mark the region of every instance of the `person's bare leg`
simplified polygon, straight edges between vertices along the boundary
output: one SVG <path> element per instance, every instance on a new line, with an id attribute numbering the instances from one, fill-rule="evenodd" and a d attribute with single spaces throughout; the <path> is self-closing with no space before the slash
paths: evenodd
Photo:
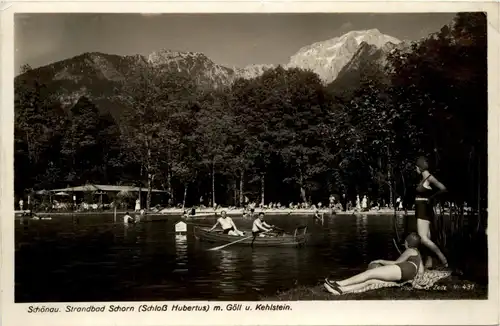
<path id="1" fill-rule="evenodd" d="M 426 255 L 426 258 L 424 266 L 425 266 L 425 269 L 429 269 L 432 268 L 433 263 L 432 256 L 430 255 Z M 430 227 L 429 226 L 428 234 L 428 238 L 431 239 Z"/>
<path id="2" fill-rule="evenodd" d="M 340 288 L 343 293 L 350 293 L 364 289 L 364 288 L 374 284 L 387 283 L 387 281 L 384 281 L 373 279 L 369 280 L 368 280 L 362 283 L 352 285 L 341 287 Z"/>
<path id="3" fill-rule="evenodd" d="M 418 218 L 417 223 L 418 233 L 421 238 L 421 243 L 431 250 L 432 252 L 436 254 L 443 264 L 447 267 L 448 265 L 447 260 L 446 258 L 437 245 L 433 242 L 432 241 L 429 236 L 430 234 L 430 222 L 425 220 L 419 219 Z"/>
<path id="4" fill-rule="evenodd" d="M 401 270 L 399 266 L 393 265 L 387 265 L 365 271 L 350 278 L 336 282 L 339 286 L 343 287 L 355 284 L 359 284 L 371 279 L 375 279 L 385 281 L 397 281 L 401 279 Z"/>

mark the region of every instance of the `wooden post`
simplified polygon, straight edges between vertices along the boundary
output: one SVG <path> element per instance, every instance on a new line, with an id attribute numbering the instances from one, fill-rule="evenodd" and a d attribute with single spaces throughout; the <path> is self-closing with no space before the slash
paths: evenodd
<path id="1" fill-rule="evenodd" d="M 28 208 L 30 216 L 31 218 L 32 216 L 32 211 L 30 201 L 30 195 L 28 195 Z"/>
<path id="2" fill-rule="evenodd" d="M 244 206 L 244 197 L 243 193 L 244 175 L 244 171 L 242 168 L 240 175 L 240 179 L 239 196 L 239 206 L 242 207 Z"/>
<path id="3" fill-rule="evenodd" d="M 265 175 L 263 172 L 261 175 L 261 206 L 264 206 L 265 202 Z"/>
<path id="4" fill-rule="evenodd" d="M 188 186 L 187 182 L 184 186 L 184 192 L 183 199 L 182 208 L 184 211 L 186 199 Z"/>
<path id="5" fill-rule="evenodd" d="M 139 191 L 139 200 L 140 208 L 142 208 L 142 200 L 141 196 L 142 188 L 142 184 L 140 184 Z M 134 208 L 135 210 L 135 207 Z"/>
<path id="6" fill-rule="evenodd" d="M 213 160 L 212 163 L 212 205 L 214 208 L 216 203 L 215 198 L 215 160 Z"/>

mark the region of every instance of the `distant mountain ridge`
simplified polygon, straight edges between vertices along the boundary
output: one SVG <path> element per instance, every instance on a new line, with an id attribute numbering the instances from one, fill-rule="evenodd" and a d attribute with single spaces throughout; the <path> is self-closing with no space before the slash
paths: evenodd
<path id="1" fill-rule="evenodd" d="M 142 55 L 123 56 L 93 52 L 80 55 L 31 70 L 16 77 L 16 82 L 35 78 L 40 80 L 66 105 L 74 104 L 82 96 L 87 96 L 96 101 L 106 101 L 116 96 L 116 90 L 129 80 L 132 76 L 132 71 L 141 66 L 148 66 L 159 67 L 166 72 L 170 71 L 187 75 L 203 87 L 218 88 L 229 85 L 239 78 L 250 79 L 261 75 L 267 70 L 278 66 L 270 64 L 255 64 L 243 68 L 229 67 L 215 63 L 203 53 L 189 52 L 183 52 L 164 49 L 152 53 L 146 56 Z M 302 48 L 298 52 L 291 56 L 288 64 L 282 65 L 286 68 L 299 68 L 312 71 L 318 74 L 325 84 L 333 82 L 340 76 L 344 77 L 357 69 L 361 61 L 374 61 L 382 62 L 386 52 L 404 43 L 394 37 L 383 34 L 376 29 L 361 31 L 352 31 L 338 37 L 308 45 Z"/>

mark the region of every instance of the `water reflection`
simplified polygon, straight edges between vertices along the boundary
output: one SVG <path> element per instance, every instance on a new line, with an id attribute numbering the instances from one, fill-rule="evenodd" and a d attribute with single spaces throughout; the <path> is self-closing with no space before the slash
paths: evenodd
<path id="1" fill-rule="evenodd" d="M 366 263 L 367 261 L 367 252 L 368 230 L 367 228 L 368 218 L 367 214 L 358 214 L 360 215 L 356 215 L 356 235 L 358 247 L 360 250 L 360 254 L 363 259 L 363 262 Z"/>
<path id="2" fill-rule="evenodd" d="M 262 287 L 266 285 L 266 279 L 267 279 L 266 275 L 268 272 L 268 267 L 271 256 L 263 254 L 263 250 L 258 250 L 262 248 L 257 248 L 251 251 L 251 258 L 252 278 L 253 284 L 257 287 Z"/>
<path id="3" fill-rule="evenodd" d="M 404 227 L 405 216 L 401 214 L 398 214 L 396 220 L 397 220 L 397 224 L 398 230 L 402 230 Z"/>
<path id="4" fill-rule="evenodd" d="M 188 267 L 188 246 L 187 235 L 176 234 L 175 237 L 175 249 L 176 257 L 175 261 L 176 265 L 174 272 L 187 272 L 188 270 L 187 265 Z"/>
<path id="5" fill-rule="evenodd" d="M 130 225 L 128 224 L 124 224 L 122 225 L 123 233 L 123 238 L 126 239 L 127 239 L 129 231 Z"/>
<path id="6" fill-rule="evenodd" d="M 240 251 L 236 250 L 220 250 L 220 257 L 219 268 L 221 275 L 219 282 L 219 287 L 222 292 L 227 294 L 234 293 L 238 293 L 238 284 L 236 283 L 238 280 L 237 264 L 239 260 L 238 253 Z"/>
<path id="7" fill-rule="evenodd" d="M 302 248 L 276 248 L 258 247 L 254 248 L 234 246 L 218 251 L 206 251 L 218 244 L 206 244 L 195 239 L 190 228 L 187 235 L 175 235 L 174 226 L 179 218 L 167 218 L 166 220 L 129 225 L 105 223 L 112 217 L 88 215 L 77 224 L 71 216 L 48 223 L 38 223 L 25 220 L 23 225 L 16 223 L 16 250 L 15 258 L 16 302 L 76 301 L 171 300 L 256 300 L 262 295 L 270 295 L 293 286 L 297 280 L 301 284 L 317 284 L 318 280 L 329 273 L 334 277 L 346 277 L 361 265 L 360 258 L 372 258 L 368 253 L 393 251 L 392 243 L 393 221 L 390 217 L 372 216 L 325 216 L 324 226 L 313 223 L 312 216 L 268 216 L 269 222 L 291 232 L 299 225 L 310 225 L 308 232 L 314 241 Z M 238 219 L 236 223 L 240 229 L 250 229 L 252 220 Z M 34 280 L 32 272 L 35 267 L 38 277 Z M 320 246 L 316 245 L 315 240 L 320 240 Z M 70 279 L 61 276 L 71 275 Z M 24 228 L 30 222 L 30 228 Z"/>

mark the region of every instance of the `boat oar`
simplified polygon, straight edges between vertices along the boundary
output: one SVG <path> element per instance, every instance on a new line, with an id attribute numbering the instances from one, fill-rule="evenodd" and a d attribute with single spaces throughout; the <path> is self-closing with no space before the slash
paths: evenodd
<path id="1" fill-rule="evenodd" d="M 393 243 L 396 249 L 401 256 L 402 251 L 401 253 L 401 250 L 399 248 L 399 247 L 395 239 L 393 237 L 392 241 L 393 239 Z"/>
<path id="2" fill-rule="evenodd" d="M 254 237 L 252 234 L 251 236 L 245 237 L 241 239 L 237 240 L 227 244 L 220 246 L 208 249 L 208 251 L 213 251 L 222 249 L 236 243 L 238 243 L 242 241 L 247 240 Z M 267 233 L 268 232 L 272 230 L 270 230 L 262 233 L 261 234 Z"/>

